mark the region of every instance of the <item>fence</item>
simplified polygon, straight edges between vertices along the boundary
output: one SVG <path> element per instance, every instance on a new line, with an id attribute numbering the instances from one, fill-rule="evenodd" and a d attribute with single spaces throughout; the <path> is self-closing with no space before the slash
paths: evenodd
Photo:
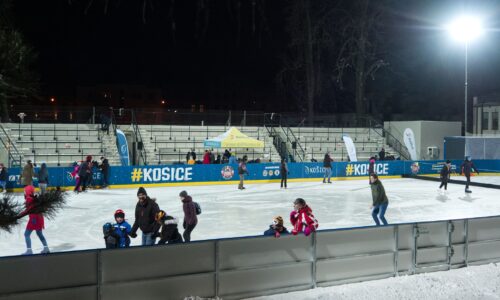
<path id="1" fill-rule="evenodd" d="M 204 164 L 190 165 L 180 164 L 176 165 L 136 166 L 110 167 L 109 184 L 116 187 L 131 187 L 136 185 L 153 186 L 170 185 L 174 184 L 179 185 L 197 183 L 213 184 L 230 183 L 235 183 L 238 179 L 236 164 Z M 439 174 L 443 165 L 443 161 L 380 161 L 375 164 L 374 169 L 379 176 L 396 176 L 418 174 Z M 249 173 L 246 179 L 250 181 L 269 182 L 280 179 L 280 163 L 255 163 L 246 165 Z M 323 163 L 288 163 L 289 172 L 288 179 L 297 179 L 312 180 L 323 177 L 324 172 Z M 364 176 L 368 176 L 369 162 L 339 162 L 332 165 L 332 177 L 343 178 L 350 178 Z M 75 185 L 75 179 L 70 175 L 74 168 L 66 167 L 48 167 L 50 186 L 70 187 Z M 500 172 L 500 160 L 475 160 L 475 164 L 480 172 Z M 10 168 L 9 173 L 9 179 L 7 183 L 7 188 L 21 188 L 19 181 L 21 168 Z M 102 180 L 102 174 L 94 167 L 93 180 L 93 185 L 100 185 Z M 455 159 L 452 163 L 452 170 L 459 170 L 462 161 Z"/>
<path id="2" fill-rule="evenodd" d="M 366 227 L 319 231 L 310 236 L 257 237 L 211 240 L 183 244 L 111 250 L 94 250 L 37 256 L 0 258 L 0 299 L 100 299 L 182 299 L 189 296 L 218 297 L 225 299 L 234 299 L 309 289 L 319 286 L 325 286 L 425 272 L 448 270 L 465 266 L 500 261 L 500 216 L 480 218 L 399 224 L 380 227 Z"/>

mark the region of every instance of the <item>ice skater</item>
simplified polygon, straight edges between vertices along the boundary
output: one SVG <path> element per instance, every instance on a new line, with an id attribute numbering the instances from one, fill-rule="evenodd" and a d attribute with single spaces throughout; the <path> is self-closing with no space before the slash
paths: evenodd
<path id="1" fill-rule="evenodd" d="M 306 204 L 305 200 L 301 198 L 297 198 L 294 202 L 294 210 L 290 214 L 290 221 L 294 228 L 293 228 L 291 233 L 296 236 L 299 232 L 303 232 L 305 236 L 308 236 L 318 228 L 318 222 L 312 213 L 312 209 Z"/>
<path id="2" fill-rule="evenodd" d="M 326 178 L 328 178 L 328 183 L 332 183 L 331 181 L 332 165 L 333 159 L 331 158 L 329 153 L 326 153 L 324 157 L 323 164 L 323 166 L 325 170 L 323 181 L 323 183 L 326 183 Z"/>
<path id="3" fill-rule="evenodd" d="M 377 226 L 380 226 L 380 221 L 382 221 L 383 225 L 388 225 L 387 221 L 385 218 L 385 213 L 389 204 L 388 199 L 386 195 L 385 190 L 382 184 L 378 178 L 377 174 L 370 174 L 371 185 L 372 197 L 373 202 L 371 207 L 372 211 L 372 216 Z"/>
<path id="4" fill-rule="evenodd" d="M 190 242 L 191 238 L 191 233 L 196 226 L 198 221 L 196 207 L 193 201 L 191 195 L 190 197 L 186 191 L 182 191 L 179 195 L 180 199 L 183 204 L 184 219 L 183 224 L 183 228 L 186 230 L 183 232 L 183 236 L 185 243 Z"/>
<path id="5" fill-rule="evenodd" d="M 155 232 L 155 236 L 161 237 L 157 244 L 170 244 L 183 243 L 183 239 L 178 230 L 178 219 L 166 214 L 166 211 L 160 210 L 157 214 L 155 218 L 156 222 L 157 222 Z"/>
<path id="6" fill-rule="evenodd" d="M 374 157 L 370 157 L 369 162 L 368 174 L 369 176 L 369 184 L 371 185 L 370 175 L 373 174 L 375 174 L 375 162 L 376 162 Z"/>
<path id="7" fill-rule="evenodd" d="M 283 188 L 287 189 L 287 182 L 288 168 L 286 161 L 283 157 L 281 160 L 280 170 L 281 178 L 281 188 L 285 187 Z"/>
<path id="8" fill-rule="evenodd" d="M 30 213 L 29 218 L 24 235 L 27 249 L 22 255 L 29 255 L 33 254 L 31 240 L 31 235 L 34 230 L 36 233 L 43 245 L 43 249 L 40 254 L 45 254 L 50 253 L 46 240 L 42 232 L 44 228 L 44 216 L 40 213 Z M 36 204 L 35 188 L 31 185 L 27 185 L 24 189 L 25 205 L 27 209 L 19 215 L 24 215 L 34 208 Z"/>
<path id="9" fill-rule="evenodd" d="M 444 190 L 446 191 L 448 182 L 450 180 L 451 172 L 452 172 L 451 167 L 451 161 L 449 160 L 447 160 L 440 172 L 441 184 L 439 187 L 440 191 L 443 186 L 444 186 Z"/>
<path id="10" fill-rule="evenodd" d="M 241 160 L 238 167 L 238 172 L 240 179 L 239 186 L 238 184 L 238 189 L 242 190 L 245 189 L 244 185 L 244 181 L 245 175 L 249 175 L 249 173 L 247 169 L 247 157 L 245 154 Z"/>
<path id="11" fill-rule="evenodd" d="M 473 169 L 479 176 L 479 172 L 472 161 L 470 156 L 467 156 L 462 164 L 460 168 L 461 170 L 461 174 L 464 174 L 466 178 L 466 183 L 465 192 L 468 193 L 472 193 L 469 188 L 471 172 L 472 172 Z"/>
<path id="12" fill-rule="evenodd" d="M 147 193 L 144 187 L 140 187 L 137 193 L 138 201 L 136 205 L 135 214 L 135 219 L 130 233 L 130 237 L 135 238 L 137 237 L 137 231 L 139 228 L 142 232 L 142 246 L 150 246 L 155 244 L 154 229 L 156 221 L 155 219 L 156 215 L 160 210 L 158 205 L 155 200 L 150 198 Z"/>

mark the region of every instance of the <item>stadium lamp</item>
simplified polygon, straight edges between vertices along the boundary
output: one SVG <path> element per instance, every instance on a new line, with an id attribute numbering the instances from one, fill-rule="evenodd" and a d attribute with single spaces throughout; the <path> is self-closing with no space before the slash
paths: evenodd
<path id="1" fill-rule="evenodd" d="M 463 43 L 465 47 L 465 69 L 464 96 L 465 100 L 464 123 L 464 136 L 466 136 L 468 127 L 467 124 L 467 114 L 468 72 L 468 44 L 482 35 L 484 31 L 483 30 L 481 22 L 478 18 L 471 16 L 462 16 L 447 25 L 447 29 L 450 34 L 452 38 Z"/>

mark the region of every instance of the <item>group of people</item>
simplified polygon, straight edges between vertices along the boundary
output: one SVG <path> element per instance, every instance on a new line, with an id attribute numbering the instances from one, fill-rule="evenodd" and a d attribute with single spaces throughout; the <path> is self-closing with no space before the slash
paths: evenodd
<path id="1" fill-rule="evenodd" d="M 231 153 L 231 149 L 225 149 L 225 150 L 222 156 L 218 153 L 215 156 L 213 149 L 206 149 L 202 159 L 202 161 L 196 161 L 196 154 L 193 148 L 187 152 L 186 157 L 186 162 L 191 165 L 199 163 L 200 164 L 236 164 L 237 162 L 236 156 Z"/>
<path id="2" fill-rule="evenodd" d="M 150 198 L 144 188 L 140 187 L 137 193 L 138 199 L 135 210 L 135 219 L 132 227 L 125 219 L 125 212 L 120 209 L 116 210 L 114 216 L 115 220 L 114 224 L 108 223 L 104 224 L 103 229 L 105 243 L 107 248 L 124 248 L 130 246 L 130 238 L 136 238 L 138 229 L 142 232 L 142 240 L 141 245 L 146 246 L 157 244 L 173 244 L 191 241 L 191 234 L 198 222 L 197 215 L 202 212 L 198 205 L 186 191 L 180 192 L 179 196 L 183 206 L 184 218 L 182 223 L 184 230 L 182 237 L 178 229 L 178 219 L 161 210 L 155 198 Z M 157 237 L 160 240 L 156 243 Z"/>
<path id="3" fill-rule="evenodd" d="M 470 156 L 467 156 L 463 162 L 460 167 L 460 175 L 464 175 L 466 178 L 465 192 L 469 193 L 473 192 L 469 189 L 470 182 L 470 178 L 473 172 L 473 171 L 479 175 L 479 172 L 472 161 Z M 444 187 L 445 192 L 449 181 L 450 181 L 451 175 L 453 171 L 451 161 L 447 160 L 440 171 L 440 175 L 441 183 L 439 187 L 439 190 Z"/>
<path id="4" fill-rule="evenodd" d="M 33 186 L 34 179 L 38 179 L 38 185 L 40 189 L 40 193 L 43 194 L 46 192 L 47 187 L 49 183 L 49 176 L 48 169 L 46 163 L 42 163 L 39 169 L 36 171 L 34 166 L 31 160 L 27 160 L 27 161 L 23 169 L 19 179 L 21 185 L 25 186 Z M 5 176 L 8 177 L 8 176 L 5 172 Z"/>
<path id="5" fill-rule="evenodd" d="M 91 186 L 93 182 L 93 174 L 97 168 L 101 170 L 102 178 L 102 183 L 101 187 L 106 188 L 109 184 L 109 173 L 110 167 L 108 159 L 104 157 L 100 157 L 101 161 L 100 165 L 97 161 L 92 161 L 92 156 L 88 155 L 84 161 L 80 162 L 75 162 L 73 165 L 73 170 L 70 175 L 75 179 L 75 183 L 74 192 L 84 192 L 88 186 Z"/>

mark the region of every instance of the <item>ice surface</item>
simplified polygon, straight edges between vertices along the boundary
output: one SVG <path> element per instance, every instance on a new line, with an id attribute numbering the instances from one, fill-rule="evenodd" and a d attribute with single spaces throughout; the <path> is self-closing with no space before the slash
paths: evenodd
<path id="1" fill-rule="evenodd" d="M 240 236 L 261 235 L 268 227 L 275 215 L 284 216 L 286 226 L 290 226 L 288 218 L 294 198 L 303 197 L 312 208 L 322 230 L 323 229 L 372 225 L 373 221 L 370 214 L 371 194 L 367 180 L 336 181 L 332 184 L 290 182 L 287 190 L 281 190 L 278 183 L 266 184 L 247 184 L 247 189 L 242 191 L 237 189 L 237 185 L 219 185 L 151 188 L 147 189 L 149 195 L 156 198 L 161 209 L 182 220 L 182 206 L 178 196 L 181 190 L 186 189 L 201 206 L 203 211 L 199 218 L 199 222 L 192 235 L 192 240 L 198 240 Z M 463 185 L 449 184 L 447 193 L 438 190 L 439 183 L 413 179 L 382 179 L 390 202 L 386 217 L 389 223 L 453 219 L 459 218 L 500 215 L 500 201 L 498 201 L 498 190 L 476 187 L 471 187 L 473 194 L 465 194 Z M 86 193 L 70 194 L 69 205 L 53 220 L 46 220 L 44 234 L 52 251 L 65 251 L 104 247 L 102 235 L 102 225 L 107 222 L 113 222 L 114 211 L 119 208 L 125 210 L 127 220 L 132 224 L 136 200 L 136 189 L 111 189 L 107 190 L 93 190 Z M 0 256 L 17 255 L 25 251 L 24 236 L 25 221 L 10 233 L 0 232 Z M 39 252 L 43 248 L 35 233 L 32 233 L 33 250 Z M 140 233 L 138 238 L 132 240 L 132 245 L 140 245 Z M 474 177 L 475 182 L 480 177 Z"/>
<path id="2" fill-rule="evenodd" d="M 376 299 L 391 300 L 433 299 L 437 300 L 446 299 L 482 299 L 487 300 L 500 299 L 500 265 L 492 264 L 487 265 L 476 266 L 448 271 L 396 277 L 380 280 L 349 284 L 289 293 L 256 298 L 252 300 L 286 300 L 290 299 L 299 300 L 309 300 L 316 299 L 327 300 L 331 299 L 340 300 L 372 300 Z"/>

